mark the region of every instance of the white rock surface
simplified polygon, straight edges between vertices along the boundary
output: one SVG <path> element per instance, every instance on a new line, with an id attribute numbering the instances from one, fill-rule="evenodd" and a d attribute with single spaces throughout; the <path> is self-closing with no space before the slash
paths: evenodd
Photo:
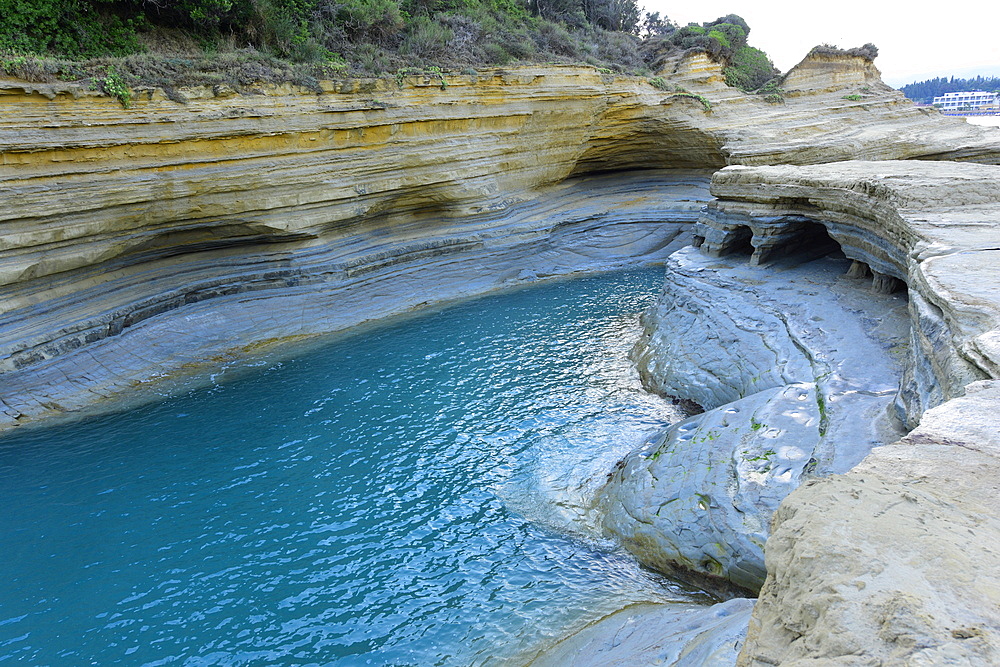
<path id="1" fill-rule="evenodd" d="M 1000 441 L 1000 381 L 970 384 L 967 397 L 957 398 L 925 413 L 920 426 L 896 444 L 878 448 L 859 466 L 847 474 L 807 483 L 791 495 L 777 512 L 767 551 L 768 580 L 755 607 L 748 642 L 739 662 L 741 666 L 788 665 L 953 665 L 986 666 L 1000 664 Z"/>
<path id="2" fill-rule="evenodd" d="M 713 409 L 669 427 L 661 437 L 627 456 L 614 472 L 600 499 L 606 528 L 646 565 L 681 576 L 692 573 L 712 578 L 724 590 L 733 585 L 756 592 L 764 582 L 764 546 L 771 517 L 784 497 L 805 478 L 850 470 L 875 446 L 901 435 L 893 408 L 907 335 L 905 298 L 870 292 L 865 281 L 844 276 L 850 262 L 826 258 L 800 264 L 792 260 L 766 268 L 747 265 L 747 257 L 713 259 L 690 247 L 669 257 L 664 292 L 647 317 L 648 335 L 638 351 L 648 376 L 662 392 L 692 399 Z"/>
<path id="3" fill-rule="evenodd" d="M 636 604 L 608 616 L 567 637 L 554 646 L 543 651 L 529 663 L 530 667 L 644 667 L 650 665 L 661 665 L 665 667 L 727 667 L 733 665 L 744 639 L 753 599 L 736 598 L 707 607 L 684 604 Z"/>
<path id="4" fill-rule="evenodd" d="M 699 221 L 697 233 L 705 238 L 704 249 L 711 254 L 725 254 L 745 239 L 764 262 L 779 248 L 792 242 L 804 223 L 819 224 L 839 243 L 845 254 L 870 268 L 879 287 L 891 286 L 891 278 L 909 286 L 911 310 L 911 352 L 901 394 L 909 425 L 915 426 L 924 410 L 963 394 L 966 383 L 999 376 L 1000 285 L 995 276 L 1000 257 L 1000 170 L 996 166 L 925 161 L 846 162 L 812 166 L 728 167 L 713 176 L 712 192 L 719 198 Z"/>
<path id="5" fill-rule="evenodd" d="M 889 278 L 905 281 L 910 296 L 911 340 L 902 394 L 908 421 L 920 425 L 900 441 L 876 449 L 848 473 L 810 480 L 788 495 L 775 514 L 766 550 L 767 575 L 738 664 L 743 665 L 1000 665 L 1000 481 L 1000 285 L 997 280 L 1000 256 L 1000 171 L 996 167 L 935 162 L 847 162 L 809 167 L 727 168 L 714 176 L 712 192 L 721 198 L 701 221 L 709 252 L 725 252 L 730 235 L 748 235 L 752 249 L 766 248 L 776 235 L 791 239 L 804 221 L 821 224 L 851 258 L 872 269 L 874 287 L 890 286 Z"/>

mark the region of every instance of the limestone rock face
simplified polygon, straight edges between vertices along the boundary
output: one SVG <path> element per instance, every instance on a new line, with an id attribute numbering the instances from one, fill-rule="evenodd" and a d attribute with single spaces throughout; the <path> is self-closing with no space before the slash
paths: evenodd
<path id="1" fill-rule="evenodd" d="M 873 286 L 881 292 L 890 278 L 908 287 L 911 337 L 902 392 L 905 416 L 919 427 L 897 443 L 877 448 L 848 473 L 809 481 L 790 494 L 777 509 L 766 549 L 767 576 L 739 665 L 809 664 L 940 664 L 991 665 L 1000 661 L 998 593 L 993 583 L 998 567 L 997 451 L 1000 444 L 1000 366 L 1000 297 L 995 280 L 1000 219 L 1000 172 L 997 167 L 936 162 L 848 162 L 800 168 L 728 168 L 716 174 L 712 192 L 721 198 L 698 223 L 707 252 L 718 255 L 742 246 L 767 263 L 806 238 L 816 239 L 816 229 L 803 226 L 820 224 L 854 262 L 852 275 L 873 274 Z"/>
<path id="2" fill-rule="evenodd" d="M 843 260 L 787 261 L 765 268 L 748 265 L 746 257 L 713 259 L 689 247 L 668 258 L 665 286 L 657 305 L 646 314 L 647 335 L 638 347 L 639 362 L 648 383 L 664 393 L 695 400 L 711 410 L 669 427 L 661 437 L 627 456 L 604 489 L 601 500 L 605 527 L 646 565 L 681 577 L 710 578 L 717 587 L 757 591 L 764 582 L 764 546 L 771 517 L 784 497 L 807 478 L 850 470 L 875 446 L 900 436 L 892 408 L 902 368 L 900 351 L 906 348 L 907 333 L 905 299 L 868 293 L 866 281 L 843 276 L 850 263 Z"/>
<path id="3" fill-rule="evenodd" d="M 706 607 L 683 604 L 637 604 L 610 615 L 572 635 L 544 651 L 527 664 L 531 667 L 641 667 L 646 665 L 720 667 L 733 665 L 746 633 L 746 626 L 753 601 L 745 598 L 738 598 Z"/>
<path id="4" fill-rule="evenodd" d="M 870 163 L 854 162 L 804 167 L 727 168 L 716 174 L 711 190 L 719 199 L 700 220 L 697 233 L 704 238 L 703 248 L 710 254 L 724 254 L 745 240 L 753 248 L 754 258 L 763 262 L 781 248 L 795 248 L 796 239 L 813 238 L 818 223 L 848 257 L 871 269 L 875 283 L 885 287 L 888 276 L 908 285 L 912 327 L 911 352 L 901 396 L 907 420 L 913 426 L 924 410 L 964 393 L 966 383 L 997 376 L 1000 328 L 1000 290 L 994 277 L 998 259 L 996 228 L 1000 221 L 1000 170 L 993 166 L 934 162 L 895 161 Z"/>
<path id="5" fill-rule="evenodd" d="M 860 92 L 866 92 L 866 88 L 878 87 L 880 90 L 886 87 L 881 78 L 881 74 L 872 61 L 856 56 L 811 53 L 792 69 L 784 78 L 782 85 L 788 95 L 798 95 L 822 92 L 829 93 L 856 89 Z"/>
<path id="6" fill-rule="evenodd" d="M 785 101 L 776 105 L 724 86 L 718 66 L 698 55 L 667 63 L 663 91 L 647 81 L 568 66 L 513 68 L 460 76 L 323 82 L 320 94 L 291 86 L 188 89 L 183 105 L 154 90 L 137 91 L 134 107 L 67 84 L 40 85 L 0 78 L 0 429 L 118 398 L 196 364 L 218 363 L 248 347 L 323 333 L 427 303 L 553 275 L 661 261 L 692 240 L 703 242 L 705 258 L 681 252 L 658 322 L 648 336 L 647 375 L 662 391 L 680 394 L 682 375 L 709 411 L 631 455 L 608 488 L 611 523 L 649 562 L 735 573 L 729 581 L 754 588 L 761 577 L 760 547 L 771 511 L 798 479 L 847 470 L 884 434 L 886 392 L 854 385 L 859 369 L 832 352 L 857 339 L 802 316 L 823 288 L 801 289 L 783 307 L 745 279 L 715 271 L 716 256 L 746 251 L 745 270 L 778 262 L 785 252 L 834 243 L 852 260 L 851 281 L 868 275 L 881 296 L 906 283 L 912 328 L 900 409 L 915 431 L 897 444 L 877 449 L 848 474 L 809 480 L 781 501 L 766 549 L 767 576 L 741 659 L 743 664 L 998 664 L 997 468 L 1000 360 L 1000 243 L 1000 129 L 974 126 L 914 106 L 878 81 L 876 69 L 856 59 L 810 57 L 787 75 Z M 653 636 L 625 614 L 607 624 L 629 650 L 662 662 Z M 597 632 L 560 647 L 553 663 L 589 652 L 619 661 L 616 640 Z M 731 660 L 732 652 L 707 638 L 671 660 Z M 695 466 L 680 465 L 680 447 L 698 436 Z M 700 355 L 679 342 L 701 320 Z M 734 317 L 721 317 L 708 297 L 725 292 Z M 708 171 L 725 167 L 713 179 L 714 202 L 702 217 Z M 732 347 L 755 341 L 756 350 L 737 364 Z M 757 302 L 756 311 L 734 306 L 734 293 Z M 677 315 L 678 336 L 659 330 Z M 660 509 L 675 504 L 683 526 Z M 770 447 L 771 428 L 788 440 Z M 736 626 L 717 622 L 722 637 Z M 682 536 L 692 523 L 702 534 Z"/>
<path id="7" fill-rule="evenodd" d="M 854 157 L 947 157 L 990 162 L 1000 154 L 1000 132 L 922 113 L 889 89 L 876 88 L 860 103 L 846 103 L 837 92 L 802 95 L 776 106 L 723 85 L 717 64 L 697 55 L 676 60 L 663 75 L 669 90 L 659 90 L 643 79 L 610 75 L 579 66 L 525 67 L 459 76 L 337 81 L 321 83 L 322 94 L 290 86 L 254 87 L 241 96 L 226 87 L 186 89 L 182 105 L 155 90 L 137 90 L 133 107 L 125 111 L 116 100 L 67 84 L 36 84 L 0 79 L 0 185 L 5 195 L 0 217 L 0 395 L 7 404 L 0 421 L 9 425 L 77 408 L 174 373 L 181 367 L 264 342 L 332 330 L 437 299 L 474 293 L 515 280 L 622 264 L 631 251 L 651 262 L 682 244 L 699 196 L 656 195 L 645 189 L 581 204 L 593 188 L 580 177 L 611 170 L 714 169 L 732 163 L 812 163 Z M 712 108 L 674 90 L 678 85 L 707 98 Z M 472 277 L 459 263 L 476 259 Z M 549 226 L 545 200 L 556 201 Z M 287 296 L 286 307 L 262 300 Z"/>
<path id="8" fill-rule="evenodd" d="M 861 465 L 847 474 L 805 484 L 788 497 L 775 516 L 773 535 L 767 545 L 768 580 L 754 609 L 748 640 L 738 664 L 746 666 L 816 664 L 953 665 L 992 665 L 1000 662 L 1000 592 L 995 575 L 1000 569 L 1000 418 L 1000 381 L 970 384 L 967 396 L 954 399 L 925 413 L 920 427 L 896 444 L 875 449 Z"/>
<path id="9" fill-rule="evenodd" d="M 474 224 L 462 219 L 428 224 L 414 222 L 371 228 L 365 233 L 328 239 L 325 244 L 274 244 L 168 256 L 107 274 L 94 271 L 55 283 L 39 293 L 37 282 L 9 285 L 5 304 L 22 306 L 0 314 L 4 358 L 0 359 L 0 430 L 54 413 L 78 410 L 96 401 L 135 392 L 137 387 L 230 358 L 244 348 L 321 334 L 433 302 L 470 295 L 537 278 L 656 262 L 690 241 L 690 229 L 708 195 L 705 173 L 647 171 L 630 176 L 584 178 L 547 189 L 546 198 L 515 204 L 477 217 Z"/>

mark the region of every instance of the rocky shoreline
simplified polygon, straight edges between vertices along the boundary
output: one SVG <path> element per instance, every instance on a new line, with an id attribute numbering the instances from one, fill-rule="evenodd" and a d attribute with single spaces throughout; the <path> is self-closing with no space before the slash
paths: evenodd
<path id="1" fill-rule="evenodd" d="M 765 579 L 764 548 L 772 515 L 784 497 L 804 480 L 849 471 L 875 446 L 903 435 L 893 407 L 909 336 L 905 296 L 872 294 L 866 281 L 846 276 L 850 260 L 801 257 L 765 267 L 747 266 L 747 256 L 735 255 L 716 260 L 689 246 L 668 258 L 666 284 L 657 304 L 646 316 L 647 335 L 638 347 L 640 366 L 659 392 L 696 401 L 707 411 L 671 426 L 657 439 L 626 457 L 603 491 L 601 505 L 606 529 L 648 566 L 727 591 L 757 593 Z"/>
<path id="2" fill-rule="evenodd" d="M 851 660 L 856 664 L 995 664 L 1000 654 L 1000 598 L 991 584 L 973 584 L 996 573 L 996 472 L 1000 427 L 996 414 L 1000 355 L 1000 291 L 995 281 L 1000 223 L 1000 168 L 937 162 L 852 162 L 801 168 L 727 168 L 712 178 L 717 210 L 740 211 L 750 220 L 762 219 L 761 237 L 773 236 L 776 216 L 794 227 L 801 216 L 823 224 L 848 257 L 873 267 L 875 288 L 884 288 L 879 268 L 907 284 L 912 332 L 900 396 L 901 414 L 917 428 L 898 442 L 877 448 L 849 473 L 811 480 L 785 499 L 776 513 L 767 547 L 767 576 L 738 665 L 762 665 Z M 711 214 L 703 219 L 706 234 L 713 223 Z M 767 243 L 751 237 L 753 247 Z"/>
<path id="3" fill-rule="evenodd" d="M 7 290 L 7 305 L 21 301 L 26 305 L 0 316 L 0 331 L 6 331 L 0 383 L 0 432 L 58 414 L 114 407 L 116 400 L 182 374 L 196 373 L 253 350 L 338 331 L 371 320 L 430 304 L 548 277 L 656 263 L 691 241 L 694 222 L 708 197 L 708 174 L 701 172 L 659 170 L 625 176 L 577 178 L 546 190 L 544 197 L 505 207 L 498 215 L 477 217 L 474 227 L 461 220 L 434 226 L 400 224 L 314 246 L 202 252 L 148 263 L 138 271 L 118 270 L 95 280 L 77 280 L 70 299 L 55 299 L 39 312 L 37 287 L 14 285 Z"/>
<path id="4" fill-rule="evenodd" d="M 628 455 L 604 491 L 605 525 L 641 560 L 662 571 L 689 573 L 760 592 L 737 665 L 836 664 L 995 664 L 1000 658 L 1000 593 L 982 577 L 997 572 L 997 505 L 1000 385 L 997 374 L 1000 292 L 994 280 L 1000 224 L 1000 167 L 899 161 L 842 163 L 809 167 L 728 167 L 713 176 L 713 201 L 696 229 L 701 248 L 680 250 L 669 258 L 666 287 L 650 317 L 639 358 L 654 389 L 704 402 L 710 411 L 670 427 L 660 439 Z M 870 294 L 844 313 L 825 312 L 842 297 L 815 269 L 805 274 L 815 290 L 803 292 L 788 275 L 788 262 L 812 249 L 828 252 L 832 249 L 852 261 L 841 261 L 842 281 L 867 283 Z M 908 309 L 908 336 L 878 304 L 896 293 L 896 320 Z M 761 301 L 786 279 L 784 303 Z M 905 422 L 920 424 L 901 440 L 890 435 Z M 844 336 L 854 317 L 861 325 L 862 335 Z M 903 379 L 894 410 L 895 380 Z"/>
<path id="5" fill-rule="evenodd" d="M 1000 130 L 975 127 L 915 107 L 882 84 L 872 63 L 856 57 L 810 56 L 785 78 L 786 100 L 777 106 L 724 86 L 718 67 L 702 56 L 687 56 L 661 72 L 677 93 L 581 67 L 523 68 L 434 81 L 327 82 L 323 94 L 272 88 L 246 98 L 224 90 L 188 91 L 186 106 L 142 90 L 134 110 L 70 86 L 0 81 L 0 97 L 9 111 L 0 125 L 1 177 L 7 206 L 0 213 L 0 430 L 123 399 L 142 387 L 247 348 L 323 333 L 427 303 L 553 275 L 671 260 L 671 280 L 689 284 L 664 293 L 664 314 L 651 326 L 644 364 L 651 384 L 712 408 L 688 432 L 733 424 L 730 400 L 739 407 L 736 479 L 800 480 L 799 489 L 750 494 L 759 512 L 740 549 L 719 549 L 726 557 L 661 556 L 672 548 L 610 520 L 648 563 L 710 575 L 759 592 L 738 664 L 996 664 L 1000 655 L 1000 594 L 992 584 L 997 566 L 1000 380 L 1000 244 Z M 743 369 L 734 375 L 671 347 L 670 326 L 709 325 L 668 315 L 670 298 L 733 289 L 716 269 L 732 253 L 762 270 L 789 254 L 838 250 L 850 260 L 850 281 L 869 276 L 878 299 L 906 287 L 910 332 L 896 411 L 913 432 L 890 445 L 892 428 L 850 415 L 892 413 L 882 375 L 868 388 L 863 371 L 820 359 L 801 344 L 811 324 L 786 318 L 784 331 L 800 356 L 774 355 L 764 315 L 751 317 L 745 302 L 726 317 L 754 325 L 715 340 L 714 354 Z M 683 435 L 679 427 L 623 464 L 626 472 L 666 465 Z M 682 492 L 712 496 L 712 511 L 740 512 L 741 493 L 714 495 L 730 478 L 716 471 Z M 645 632 L 612 664 L 638 664 L 655 652 L 656 639 Z M 779 421 L 783 432 L 801 429 L 794 451 L 769 449 L 763 439 Z M 561 647 L 600 655 L 601 629 Z M 734 659 L 731 618 L 717 639 L 723 664 Z M 601 626 L 618 629 L 656 621 L 645 612 Z M 818 338 L 839 346 L 862 340 L 825 329 Z M 674 370 L 662 361 L 667 354 L 693 362 Z M 762 569 L 759 543 L 773 511 Z M 678 314 L 708 312 L 692 298 Z M 722 542 L 699 532 L 691 544 Z M 735 350 L 742 338 L 759 347 Z M 698 525 L 698 502 L 687 508 Z M 796 414 L 787 401 L 810 407 Z"/>
<path id="6" fill-rule="evenodd" d="M 854 157 L 998 161 L 995 132 L 919 110 L 880 81 L 874 66 L 863 58 L 811 56 L 788 74 L 786 102 L 776 105 L 725 86 L 719 66 L 697 53 L 668 64 L 662 74 L 668 91 L 637 78 L 610 75 L 582 67 L 527 67 L 448 77 L 446 87 L 427 77 L 324 82 L 321 94 L 292 87 L 254 88 L 250 96 L 219 88 L 186 89 L 182 105 L 154 90 L 138 91 L 133 109 L 121 109 L 116 100 L 67 84 L 36 84 L 0 79 L 0 98 L 8 111 L 0 125 L 0 177 L 7 205 L 0 213 L 5 244 L 0 248 L 0 395 L 0 429 L 106 401 L 210 358 L 274 340 L 329 331 L 438 299 L 485 291 L 537 272 L 527 258 L 552 246 L 586 244 L 596 228 L 623 229 L 625 223 L 670 222 L 658 241 L 603 240 L 610 262 L 587 257 L 540 262 L 540 272 L 556 273 L 642 262 L 649 245 L 680 243 L 678 222 L 689 222 L 703 191 L 673 210 L 672 195 L 626 189 L 608 199 L 580 178 L 612 172 L 628 183 L 626 172 L 662 169 L 715 170 L 728 164 L 813 164 Z M 262 297 L 298 293 L 305 305 L 273 322 L 241 312 Z M 450 274 L 452 287 L 441 270 L 458 268 L 446 256 L 472 258 L 491 244 L 513 248 L 523 241 L 520 257 L 493 249 L 492 266 Z M 407 267 L 428 269 L 396 293 L 374 285 L 374 276 L 416 276 Z M 348 284 L 355 304 L 333 294 Z M 338 311 L 324 312 L 323 301 L 344 306 Z"/>

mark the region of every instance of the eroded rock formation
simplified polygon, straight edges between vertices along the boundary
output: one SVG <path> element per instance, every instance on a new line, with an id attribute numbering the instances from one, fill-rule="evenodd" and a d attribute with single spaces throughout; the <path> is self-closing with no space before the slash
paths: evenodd
<path id="1" fill-rule="evenodd" d="M 733 236 L 747 237 L 755 258 L 772 256 L 775 247 L 793 243 L 796 235 L 807 233 L 811 223 L 820 222 L 848 257 L 871 269 L 874 288 L 885 291 L 889 277 L 909 286 L 912 332 L 910 361 L 900 395 L 908 424 L 914 425 L 925 410 L 963 393 L 968 382 L 998 376 L 1000 295 L 994 276 L 1000 261 L 997 230 L 1000 223 L 1000 170 L 992 166 L 938 162 L 893 161 L 875 163 L 853 162 L 805 167 L 730 168 L 715 174 L 712 191 L 719 199 L 699 224 L 698 233 L 706 239 L 702 246 L 710 255 L 726 251 Z"/>
<path id="2" fill-rule="evenodd" d="M 855 471 L 808 483 L 782 501 L 767 550 L 767 577 L 741 660 L 746 664 L 789 664 L 796 660 L 996 662 L 996 594 L 968 572 L 997 572 L 990 545 L 997 542 L 994 475 L 997 394 L 994 385 L 968 382 L 1000 377 L 997 287 L 998 168 L 1000 133 L 920 110 L 881 83 L 871 63 L 859 58 L 808 57 L 785 79 L 786 97 L 779 105 L 724 87 L 718 65 L 691 55 L 666 66 L 663 91 L 642 80 L 573 67 L 529 67 L 464 76 L 323 83 L 323 94 L 285 88 L 187 90 L 182 105 L 155 91 L 139 91 L 134 109 L 76 87 L 0 80 L 0 180 L 4 206 L 0 208 L 0 429 L 123 396 L 139 386 L 249 346 L 330 331 L 429 302 L 550 275 L 661 260 L 697 236 L 708 255 L 749 248 L 755 263 L 769 263 L 792 247 L 810 247 L 818 223 L 854 262 L 854 279 L 869 275 L 880 293 L 907 284 L 913 335 L 901 402 L 903 414 L 921 428 L 895 445 L 876 449 Z M 757 416 L 778 395 L 817 407 L 798 424 L 821 421 L 819 396 L 835 395 L 814 376 L 815 365 L 798 359 L 779 372 L 759 364 L 771 392 L 740 426 L 759 456 Z M 618 618 L 560 648 L 616 647 L 601 639 L 634 621 Z M 695 229 L 708 172 L 727 165 L 712 181 L 717 201 Z M 921 162 L 826 163 L 855 159 L 972 161 L 982 165 Z M 745 385 L 724 400 L 749 400 Z M 694 428 L 728 419 L 715 412 Z M 759 562 L 741 570 L 760 578 Z M 651 644 L 639 633 L 636 652 Z"/>
<path id="3" fill-rule="evenodd" d="M 609 615 L 547 649 L 527 663 L 528 667 L 625 667 L 643 665 L 718 667 L 732 665 L 746 633 L 746 620 L 753 602 L 749 599 L 737 598 L 708 607 L 683 604 L 636 604 Z"/>
<path id="4" fill-rule="evenodd" d="M 713 585 L 755 591 L 764 583 L 764 547 L 772 514 L 787 494 L 807 478 L 849 471 L 876 445 L 894 440 L 901 435 L 893 408 L 908 335 L 905 297 L 870 294 L 867 281 L 844 275 L 851 262 L 832 258 L 812 260 L 809 252 L 765 268 L 749 266 L 744 254 L 716 260 L 689 246 L 668 258 L 665 286 L 657 305 L 646 314 L 646 336 L 638 347 L 640 365 L 650 386 L 665 394 L 692 399 L 708 410 L 669 427 L 658 440 L 626 457 L 602 493 L 606 527 L 646 565 L 684 577 L 686 571 L 716 580 Z"/>
<path id="5" fill-rule="evenodd" d="M 0 381 L 3 427 L 87 405 L 243 346 L 335 329 L 437 299 L 474 293 L 521 278 L 620 264 L 631 253 L 658 261 L 680 227 L 658 240 L 625 240 L 625 222 L 690 222 L 700 186 L 677 196 L 677 179 L 658 177 L 670 193 L 661 197 L 652 191 L 652 176 L 632 195 L 571 182 L 593 172 L 658 168 L 713 169 L 731 163 L 813 163 L 860 156 L 995 159 L 993 131 L 926 114 L 867 75 L 838 75 L 840 83 L 803 90 L 776 106 L 723 85 L 718 67 L 700 55 L 672 62 L 663 73 L 668 92 L 641 80 L 574 67 L 529 67 L 464 76 L 332 82 L 319 94 L 286 87 L 253 89 L 243 96 L 224 88 L 186 90 L 187 104 L 170 101 L 159 90 L 139 91 L 133 109 L 121 109 L 116 101 L 72 86 L 0 81 L 5 114 L 0 125 L 3 246 L 0 250 Z M 617 251 L 584 250 L 597 226 L 616 236 Z M 585 257 L 583 262 L 537 260 L 550 250 Z M 865 80 L 861 103 L 843 100 L 843 92 Z M 867 72 L 861 59 L 848 59 L 840 69 Z M 481 265 L 471 276 L 454 268 Z M 693 93 L 712 102 L 708 111 Z"/>
<path id="6" fill-rule="evenodd" d="M 1000 382 L 970 383 L 967 393 L 925 413 L 919 427 L 897 443 L 875 449 L 863 463 L 846 475 L 811 481 L 789 496 L 778 511 L 767 550 L 768 580 L 753 613 L 748 640 L 738 664 L 747 666 L 816 664 L 947 665 L 996 665 L 1000 660 L 1000 595 L 996 575 L 1000 570 L 1000 505 L 1000 455 Z"/>
<path id="7" fill-rule="evenodd" d="M 766 542 L 767 575 L 739 664 L 995 664 L 1000 650 L 1000 618 L 994 586 L 977 584 L 997 572 L 995 545 L 1000 537 L 995 504 L 998 442 L 1000 293 L 995 281 L 1000 223 L 1000 167 L 942 162 L 843 162 L 805 167 L 729 167 L 714 174 L 712 192 L 718 197 L 698 223 L 702 257 L 729 255 L 753 265 L 781 266 L 783 256 L 814 246 L 829 251 L 828 235 L 851 261 L 846 280 L 871 280 L 873 295 L 907 286 L 911 330 L 899 403 L 899 416 L 921 426 L 894 444 L 875 448 L 858 466 L 852 460 L 815 472 L 778 461 L 768 469 L 789 469 L 791 484 L 771 498 L 749 492 L 737 456 L 747 450 L 741 414 L 747 406 L 759 415 L 759 394 L 697 417 L 715 429 L 717 443 L 680 443 L 684 422 L 666 432 L 662 445 L 633 453 L 608 491 L 627 512 L 610 514 L 611 526 L 648 561 L 722 576 L 742 585 L 753 576 L 753 538 L 761 539 L 773 511 L 773 532 Z M 671 285 L 685 279 L 687 249 L 671 256 L 672 270 L 646 350 L 648 371 L 663 390 L 715 403 L 743 395 L 755 380 L 774 385 L 795 377 L 800 363 L 780 352 L 781 327 L 767 327 L 768 313 L 746 317 L 754 302 L 731 306 L 708 290 L 678 290 Z M 677 339 L 677 327 L 705 334 L 715 350 L 701 358 Z M 834 438 L 860 453 L 880 440 L 849 431 Z M 694 265 L 698 283 L 716 284 L 729 266 Z M 871 424 L 853 405 L 840 416 L 850 422 Z M 726 358 L 729 341 L 739 341 L 741 364 Z M 869 304 L 857 310 L 862 317 L 885 321 Z M 695 299 L 696 307 L 680 305 L 679 324 L 668 313 L 681 301 Z M 837 331 L 817 321 L 813 329 L 835 340 Z M 850 355 L 857 362 L 869 355 L 848 342 Z M 668 473 L 675 448 L 680 477 Z M 715 465 L 733 469 L 720 476 L 705 472 Z M 820 417 L 802 413 L 797 429 Z M 693 378 L 690 388 L 680 385 L 680 375 Z M 795 306 L 777 320 L 794 320 Z M 785 444 L 798 442 L 793 427 Z M 843 382 L 847 396 L 860 393 Z M 726 318 L 748 325 L 725 325 Z M 805 396 L 805 386 L 789 385 Z"/>
<path id="8" fill-rule="evenodd" d="M 996 282 L 1000 220 L 1000 167 L 939 162 L 850 162 L 804 168 L 730 168 L 717 174 L 713 187 L 723 228 L 736 217 L 761 221 L 759 246 L 784 216 L 793 228 L 801 216 L 823 224 L 847 256 L 906 283 L 910 299 L 911 343 L 901 396 L 906 418 L 921 425 L 898 443 L 879 448 L 846 475 L 814 480 L 789 496 L 777 512 L 767 550 L 768 573 L 740 665 L 791 664 L 798 660 L 866 660 L 875 664 L 996 664 L 1000 644 L 998 595 L 991 585 L 978 583 L 998 572 L 993 544 L 1000 538 L 996 498 L 1000 356 L 1000 290 Z M 706 235 L 714 222 L 711 214 L 703 219 Z"/>

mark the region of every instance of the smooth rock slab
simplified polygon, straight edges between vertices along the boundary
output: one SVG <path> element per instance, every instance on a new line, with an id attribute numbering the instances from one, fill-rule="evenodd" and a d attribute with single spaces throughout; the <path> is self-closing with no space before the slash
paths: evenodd
<path id="1" fill-rule="evenodd" d="M 1000 381 L 970 384 L 967 397 L 954 399 L 924 414 L 920 427 L 896 444 L 878 448 L 850 473 L 809 482 L 790 495 L 775 516 L 773 534 L 767 545 L 768 579 L 755 608 L 747 643 L 738 663 L 742 666 L 799 665 L 1000 665 L 1000 510 Z"/>
<path id="2" fill-rule="evenodd" d="M 606 489 L 604 525 L 645 565 L 683 577 L 689 571 L 699 572 L 749 590 L 758 590 L 764 580 L 764 545 L 768 532 L 768 521 L 782 499 L 797 485 L 804 472 L 815 467 L 820 421 L 814 384 L 801 383 L 768 390 L 675 424 L 646 449 L 630 454 L 615 472 Z"/>
<path id="3" fill-rule="evenodd" d="M 707 608 L 684 604 L 636 604 L 610 615 L 559 642 L 529 663 L 530 667 L 637 667 L 650 665 L 675 666 L 726 667 L 733 665 L 744 638 L 753 600 L 736 598 Z"/>
<path id="4" fill-rule="evenodd" d="M 629 454 L 614 471 L 599 499 L 605 527 L 647 566 L 679 576 L 706 578 L 721 589 L 759 590 L 765 576 L 763 549 L 770 519 L 784 497 L 808 477 L 848 471 L 876 445 L 897 439 L 901 433 L 893 406 L 906 340 L 905 298 L 869 292 L 866 281 L 845 277 L 851 262 L 825 258 L 800 265 L 791 260 L 768 268 L 749 266 L 746 258 L 712 259 L 689 247 L 670 257 L 664 291 L 646 320 L 651 329 L 640 351 L 647 375 L 662 391 L 719 406 L 668 428 L 660 438 Z"/>

